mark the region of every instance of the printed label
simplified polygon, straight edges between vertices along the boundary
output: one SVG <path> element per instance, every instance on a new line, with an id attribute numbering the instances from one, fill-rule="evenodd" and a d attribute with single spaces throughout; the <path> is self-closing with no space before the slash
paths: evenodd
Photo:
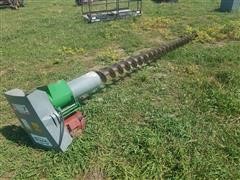
<path id="1" fill-rule="evenodd" d="M 24 128 L 28 129 L 26 130 L 31 130 L 31 128 L 27 121 L 27 120 L 21 118 L 21 121 L 24 126 Z"/>
<path id="2" fill-rule="evenodd" d="M 30 114 L 28 110 L 25 105 L 17 104 L 12 104 L 13 107 L 15 111 L 16 111 L 22 114 Z"/>
<path id="3" fill-rule="evenodd" d="M 40 144 L 45 146 L 52 147 L 52 145 L 49 140 L 45 137 L 40 136 L 33 134 L 31 134 L 31 135 L 36 143 Z"/>
<path id="4" fill-rule="evenodd" d="M 38 123 L 34 122 L 31 122 L 31 126 L 33 130 L 39 133 L 42 133 L 43 131 Z"/>

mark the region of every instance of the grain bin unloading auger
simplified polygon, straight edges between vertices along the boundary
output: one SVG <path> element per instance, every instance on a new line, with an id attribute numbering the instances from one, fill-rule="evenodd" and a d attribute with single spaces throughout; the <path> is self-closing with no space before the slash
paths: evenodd
<path id="1" fill-rule="evenodd" d="M 29 93 L 25 93 L 19 89 L 13 89 L 4 93 L 7 99 L 21 123 L 22 126 L 29 135 L 33 141 L 35 143 L 45 148 L 58 150 L 59 151 L 65 151 L 72 141 L 74 136 L 85 128 L 85 118 L 79 110 L 82 98 L 83 97 L 90 94 L 100 88 L 109 80 L 115 79 L 120 76 L 124 76 L 124 74 L 134 72 L 133 70 L 149 64 L 155 61 L 165 54 L 192 41 L 197 35 L 190 35 L 179 38 L 157 48 L 154 48 L 135 56 L 130 57 L 108 67 L 98 70 L 89 72 L 79 77 L 68 82 L 60 79 L 58 82 L 49 84 L 49 85 L 37 88 Z"/>

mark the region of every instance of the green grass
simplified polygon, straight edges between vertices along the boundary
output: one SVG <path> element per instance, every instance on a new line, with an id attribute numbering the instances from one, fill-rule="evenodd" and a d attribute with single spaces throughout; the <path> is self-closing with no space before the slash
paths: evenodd
<path id="1" fill-rule="evenodd" d="M 85 179 L 95 178 L 134 179 L 240 179 L 240 58 L 239 13 L 222 13 L 215 11 L 219 6 L 219 0 L 204 1 L 190 0 L 182 0 L 177 4 L 158 4 L 148 0 L 144 1 L 143 16 L 139 18 L 102 23 L 90 24 L 85 23 L 81 17 L 81 8 L 75 7 L 73 1 L 63 1 L 53 0 L 42 3 L 28 0 L 25 8 L 15 11 L 8 9 L 0 9 L 1 18 L 0 67 L 1 83 L 0 108 L 0 177 L 22 179 L 28 178 Z M 201 35 L 198 40 L 165 56 L 157 63 L 143 69 L 112 86 L 95 95 L 81 107 L 88 121 L 86 130 L 81 138 L 76 138 L 66 153 L 58 153 L 51 151 L 45 151 L 34 147 L 27 136 L 19 126 L 18 121 L 3 96 L 4 91 L 17 87 L 27 90 L 61 79 L 69 80 L 89 70 L 111 63 L 136 51 L 158 45 L 163 42 L 188 32 L 195 29 Z"/>

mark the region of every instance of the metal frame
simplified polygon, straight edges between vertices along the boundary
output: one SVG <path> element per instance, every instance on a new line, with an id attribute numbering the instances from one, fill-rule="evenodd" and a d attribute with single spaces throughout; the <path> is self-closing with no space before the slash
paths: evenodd
<path id="1" fill-rule="evenodd" d="M 107 21 L 116 19 L 129 17 L 133 16 L 137 16 L 141 15 L 142 11 L 142 0 L 103 0 L 97 1 L 87 0 L 87 2 L 82 4 L 82 14 L 85 20 L 87 20 L 89 23 L 103 21 Z M 135 8 L 130 7 L 134 2 L 135 4 Z M 98 10 L 93 10 L 93 8 L 95 8 Z M 103 7 L 105 8 L 101 8 L 101 6 Z M 128 4 L 126 5 L 123 4 Z M 111 6 L 110 8 L 108 7 Z"/>
<path id="2" fill-rule="evenodd" d="M 24 5 L 24 0 L 0 0 L 0 6 L 8 6 L 14 9 L 18 9 L 19 7 L 23 7 Z"/>

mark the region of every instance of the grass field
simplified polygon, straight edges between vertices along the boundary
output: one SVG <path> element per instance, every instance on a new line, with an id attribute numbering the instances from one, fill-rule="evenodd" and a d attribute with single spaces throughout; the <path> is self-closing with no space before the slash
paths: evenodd
<path id="1" fill-rule="evenodd" d="M 74 1 L 62 1 L 58 0 L 40 1 L 28 0 L 25 7 L 15 11 L 8 9 L 0 9 L 1 19 L 0 65 L 1 91 L 0 100 L 1 104 L 0 115 L 0 179 L 10 178 L 23 179 L 28 178 L 37 179 L 41 178 L 58 179 L 103 179 L 107 178 L 116 179 L 240 179 L 240 19 L 240 13 L 221 13 L 217 11 L 220 1 L 216 0 L 181 0 L 176 4 L 159 4 L 149 0 L 144 0 L 143 17 L 103 23 L 89 24 L 85 23 L 81 17 L 81 8 L 74 6 Z M 198 31 L 198 39 L 186 46 L 168 54 L 155 64 L 144 68 L 140 71 L 95 95 L 81 107 L 88 121 L 86 130 L 82 136 L 74 141 L 66 153 L 57 153 L 53 151 L 44 151 L 33 146 L 28 137 L 23 131 L 3 95 L 5 91 L 16 87 L 27 90 L 61 79 L 69 80 L 84 72 L 110 64 L 139 50 L 156 46 L 164 42 L 193 31 Z"/>

